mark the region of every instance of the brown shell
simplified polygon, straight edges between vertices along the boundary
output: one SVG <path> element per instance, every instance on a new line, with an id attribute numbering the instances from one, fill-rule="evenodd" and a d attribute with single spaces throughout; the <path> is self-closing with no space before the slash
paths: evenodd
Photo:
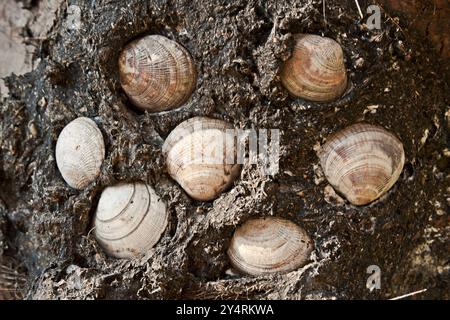
<path id="1" fill-rule="evenodd" d="M 329 137 L 318 153 L 322 169 L 329 183 L 349 200 L 353 205 L 365 205 L 377 199 L 391 188 L 398 179 L 403 168 L 405 157 L 402 142 L 391 133 L 381 127 L 363 123 L 359 123 L 346 128 Z"/>
<path id="2" fill-rule="evenodd" d="M 119 59 L 119 74 L 122 87 L 130 99 L 137 107 L 150 112 L 158 112 L 173 109 L 179 107 L 187 101 L 195 88 L 197 80 L 197 72 L 193 61 L 190 55 L 186 49 L 178 43 L 160 35 L 149 35 L 133 41 L 126 46 L 121 53 Z"/>
<path id="3" fill-rule="evenodd" d="M 260 275 L 281 272 L 289 272 L 299 268 L 306 263 L 313 248 L 313 243 L 305 231 L 296 224 L 288 220 L 274 217 L 267 217 L 265 218 L 251 219 L 238 228 L 235 232 L 228 250 L 228 255 L 233 266 L 238 270 L 244 273 L 252 275 Z"/>
<path id="4" fill-rule="evenodd" d="M 206 201 L 212 200 L 216 198 L 225 190 L 231 186 L 240 173 L 241 165 L 227 162 L 227 159 L 235 159 L 236 153 L 234 139 L 234 131 L 232 125 L 224 121 L 220 120 L 203 117 L 194 117 L 183 122 L 174 129 L 167 138 L 163 146 L 163 153 L 165 154 L 168 171 L 172 178 L 179 183 L 182 188 L 193 198 L 197 200 Z M 227 140 L 233 142 L 232 146 L 227 145 Z"/>
<path id="5" fill-rule="evenodd" d="M 280 77 L 283 85 L 289 91 L 291 95 L 313 101 L 320 102 L 332 101 L 339 97 L 345 92 L 347 85 L 347 77 L 343 51 L 340 45 L 332 39 L 310 34 L 298 34 L 294 36 L 295 46 L 291 57 L 284 64 L 282 68 Z"/>

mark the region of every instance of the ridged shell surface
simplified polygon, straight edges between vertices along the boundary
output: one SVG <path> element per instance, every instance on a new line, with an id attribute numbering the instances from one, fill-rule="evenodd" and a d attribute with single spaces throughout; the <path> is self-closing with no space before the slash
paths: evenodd
<path id="1" fill-rule="evenodd" d="M 101 132 L 93 120 L 84 117 L 80 117 L 69 123 L 61 132 L 58 138 L 55 151 L 57 166 L 62 176 L 68 185 L 76 189 L 82 189 L 95 180 L 99 174 L 101 166 L 105 157 L 105 149 L 103 137 Z"/>
<path id="2" fill-rule="evenodd" d="M 5 265 L 0 264 L 0 300 L 17 300 L 23 298 L 23 291 L 25 287 L 26 280 L 24 276 L 15 270 Z"/>
<path id="3" fill-rule="evenodd" d="M 95 235 L 97 240 L 108 255 L 119 258 L 132 258 L 144 254 L 158 242 L 168 223 L 168 215 L 165 204 L 156 194 L 153 188 L 146 184 L 139 182 L 133 183 L 119 184 L 108 187 L 103 191 L 97 207 L 95 218 Z"/>
<path id="4" fill-rule="evenodd" d="M 149 35 L 133 41 L 126 46 L 121 53 L 119 59 L 119 72 L 121 84 L 124 90 L 133 103 L 138 107 L 149 112 L 158 112 L 173 109 L 179 107 L 187 101 L 195 88 L 197 80 L 197 72 L 192 58 L 186 49 L 178 43 L 160 35 Z"/>
<path id="5" fill-rule="evenodd" d="M 282 68 L 280 77 L 283 85 L 293 96 L 317 102 L 323 102 L 335 100 L 343 94 L 347 86 L 347 77 L 343 51 L 340 45 L 332 39 L 315 35 L 307 34 L 298 34 L 294 36 L 295 46 L 293 50 L 292 55 L 284 64 Z"/>
<path id="6" fill-rule="evenodd" d="M 280 272 L 289 272 L 297 269 L 306 263 L 313 248 L 313 243 L 305 231 L 298 225 L 288 220 L 274 217 L 268 217 L 249 220 L 236 230 L 232 239 L 228 251 L 228 255 L 233 266 L 238 270 L 246 274 L 255 275 L 255 276 Z"/>
<path id="7" fill-rule="evenodd" d="M 377 199 L 392 187 L 398 179 L 403 168 L 405 157 L 402 142 L 385 128 L 369 124 L 359 123 L 346 128 L 329 137 L 318 153 L 322 169 L 327 179 L 331 185 L 354 205 L 365 205 Z"/>
<path id="8" fill-rule="evenodd" d="M 188 195 L 197 200 L 206 201 L 212 200 L 219 196 L 221 192 L 230 187 L 240 173 L 241 165 L 235 163 L 236 155 L 234 130 L 231 124 L 221 120 L 214 119 L 203 117 L 196 117 L 187 120 L 176 127 L 167 138 L 163 147 L 163 152 L 166 157 L 167 169 L 172 178 L 186 191 Z"/>

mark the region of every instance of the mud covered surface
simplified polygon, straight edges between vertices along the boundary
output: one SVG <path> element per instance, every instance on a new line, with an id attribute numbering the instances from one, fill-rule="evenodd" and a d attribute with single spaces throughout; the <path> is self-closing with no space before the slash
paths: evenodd
<path id="1" fill-rule="evenodd" d="M 56 20 L 44 37 L 34 40 L 36 59 L 41 59 L 34 70 L 21 76 L 12 75 L 4 80 L 10 92 L 0 105 L 0 251 L 5 259 L 13 258 L 30 279 L 25 297 L 37 299 L 177 299 L 181 298 L 278 299 L 385 299 L 423 289 L 428 291 L 412 298 L 449 298 L 449 168 L 449 111 L 448 62 L 440 60 L 428 41 L 407 30 L 405 20 L 382 12 L 382 30 L 369 30 L 361 23 L 354 1 L 326 0 L 326 22 L 321 0 L 299 1 L 132 1 L 62 1 L 55 9 Z M 201 115 L 224 119 L 240 128 L 281 129 L 280 172 L 274 176 L 263 176 L 257 166 L 247 164 L 232 189 L 210 203 L 193 201 L 168 177 L 161 151 L 162 143 L 172 129 L 184 120 Z M 322 175 L 315 149 L 329 134 L 359 121 L 381 125 L 397 135 L 404 144 L 406 163 L 400 179 L 384 197 L 369 206 L 356 207 L 335 198 Z M 197 66 L 199 76 L 196 90 L 185 106 L 177 110 L 160 114 L 143 113 L 133 107 L 120 87 L 117 70 L 117 59 L 121 48 L 132 39 L 145 34 L 161 34 L 177 41 L 189 50 Z M 169 226 L 157 246 L 144 257 L 130 261 L 110 258 L 103 253 L 91 234 L 93 214 L 102 189 L 120 181 L 147 181 L 166 200 L 170 214 Z M 258 277 L 230 274 L 226 250 L 235 228 L 249 218 L 270 215 L 286 217 L 307 229 L 315 244 L 309 264 L 289 274 Z M 332 103 L 318 104 L 289 97 L 277 75 L 282 62 L 289 57 L 292 47 L 292 34 L 298 32 L 321 34 L 335 39 L 343 46 L 351 85 L 344 97 Z M 106 156 L 100 177 L 83 191 L 77 191 L 67 186 L 57 169 L 54 154 L 57 137 L 64 126 L 78 116 L 90 117 L 97 123 L 105 139 Z M 366 268 L 377 264 L 381 270 L 381 290 L 368 291 Z M 81 26 L 70 24 L 72 17 L 66 5 L 77 5 L 81 11 Z"/>

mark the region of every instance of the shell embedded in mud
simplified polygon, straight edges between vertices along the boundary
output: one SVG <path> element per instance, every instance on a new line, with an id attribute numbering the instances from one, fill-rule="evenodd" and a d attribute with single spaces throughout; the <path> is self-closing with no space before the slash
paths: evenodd
<path id="1" fill-rule="evenodd" d="M 295 46 L 293 50 L 292 55 L 283 65 L 280 76 L 283 85 L 293 96 L 302 98 L 313 101 L 322 102 L 331 101 L 341 96 L 347 88 L 347 77 L 343 51 L 340 45 L 332 39 L 310 34 L 298 34 L 294 36 Z"/>
<path id="2" fill-rule="evenodd" d="M 143 254 L 153 247 L 159 240 L 167 225 L 168 221 L 168 214 L 165 203 L 158 197 L 152 187 L 146 184 L 140 182 L 132 183 L 120 184 L 108 187 L 103 191 L 97 207 L 94 223 L 95 227 L 95 235 L 97 240 L 106 252 L 111 256 L 119 258 L 132 258 Z"/>
<path id="3" fill-rule="evenodd" d="M 174 129 L 167 138 L 163 146 L 163 153 L 165 154 L 168 172 L 174 180 L 178 182 L 183 189 L 193 198 L 197 200 L 208 201 L 216 198 L 233 183 L 240 173 L 241 165 L 234 163 L 236 152 L 235 136 L 232 125 L 224 121 L 220 120 L 203 117 L 194 117 L 183 122 Z"/>
<path id="4" fill-rule="evenodd" d="M 333 187 L 347 198 L 353 205 L 365 205 L 377 199 L 392 187 L 398 179 L 403 168 L 405 157 L 402 142 L 391 133 L 381 127 L 363 123 L 359 123 L 346 128 L 331 136 L 321 148 L 318 153 L 322 169 L 327 179 Z"/>
<path id="5" fill-rule="evenodd" d="M 16 270 L 12 269 L 11 267 L 6 265 L 0 264 L 0 300 L 17 300 L 23 298 L 23 292 L 26 285 L 26 278 L 20 273 Z"/>
<path id="6" fill-rule="evenodd" d="M 258 275 L 292 271 L 302 266 L 306 263 L 313 248 L 313 243 L 305 231 L 296 224 L 288 220 L 274 217 L 268 217 L 249 220 L 236 230 L 232 239 L 228 251 L 228 255 L 233 266 L 238 270 L 244 273 L 257 276 Z"/>
<path id="7" fill-rule="evenodd" d="M 149 35 L 133 41 L 126 46 L 121 53 L 119 59 L 119 72 L 121 84 L 124 90 L 133 103 L 140 108 L 152 112 L 158 112 L 177 108 L 187 101 L 195 88 L 197 80 L 197 72 L 193 61 L 190 55 L 186 49 L 178 43 L 160 35 Z"/>
<path id="8" fill-rule="evenodd" d="M 57 140 L 55 153 L 57 166 L 62 176 L 68 185 L 77 189 L 83 189 L 99 175 L 101 166 L 105 157 L 105 149 L 103 137 L 101 132 L 93 120 L 85 117 L 81 117 L 74 120 L 64 127 Z"/>

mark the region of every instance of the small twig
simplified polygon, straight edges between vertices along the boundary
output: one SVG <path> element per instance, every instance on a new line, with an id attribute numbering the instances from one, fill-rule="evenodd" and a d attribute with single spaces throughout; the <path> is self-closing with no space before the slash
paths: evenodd
<path id="1" fill-rule="evenodd" d="M 385 22 L 391 21 L 395 26 L 397 26 L 402 33 L 404 35 L 405 35 L 402 28 L 400 26 L 393 18 L 386 13 L 385 13 L 388 17 Z"/>
<path id="2" fill-rule="evenodd" d="M 37 40 L 39 41 L 43 41 L 48 39 L 48 37 L 23 37 L 24 40 L 29 41 Z"/>
<path id="3" fill-rule="evenodd" d="M 378 4 L 377 5 L 382 9 L 383 13 L 387 18 L 385 21 L 385 23 L 389 21 L 390 21 L 398 28 L 405 38 L 407 38 L 403 30 L 397 22 L 390 16 L 388 12 L 386 12 L 386 11 L 382 5 Z"/>
<path id="4" fill-rule="evenodd" d="M 398 300 L 408 297 L 416 295 L 420 293 L 428 291 L 426 290 L 428 289 L 424 289 L 410 293 L 404 295 L 389 299 L 390 300 Z"/>
<path id="5" fill-rule="evenodd" d="M 150 294 L 154 294 L 161 291 L 161 288 L 160 287 L 150 292 Z"/>
<path id="6" fill-rule="evenodd" d="M 91 234 L 96 228 L 95 226 L 91 228 L 87 234 L 86 238 L 89 240 L 91 240 L 89 238 Z"/>
<path id="7" fill-rule="evenodd" d="M 326 0 L 323 0 L 323 14 L 325 25 L 327 24 L 326 15 Z"/>
<path id="8" fill-rule="evenodd" d="M 359 13 L 361 17 L 362 20 L 364 16 L 363 14 L 360 6 L 358 0 L 355 0 L 355 2 L 357 6 Z"/>
<path id="9" fill-rule="evenodd" d="M 0 292 L 17 292 L 20 290 L 14 289 L 6 289 L 0 288 Z"/>

